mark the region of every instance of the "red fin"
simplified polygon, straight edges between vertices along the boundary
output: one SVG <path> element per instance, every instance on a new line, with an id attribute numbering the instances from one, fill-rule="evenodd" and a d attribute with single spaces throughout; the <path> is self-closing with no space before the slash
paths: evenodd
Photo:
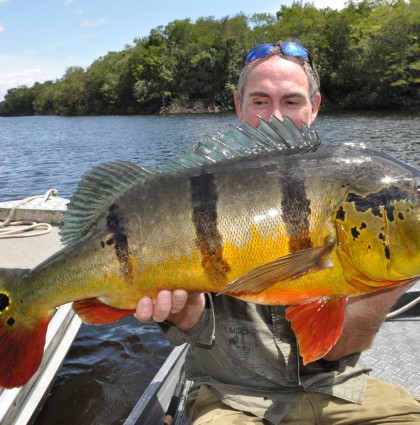
<path id="1" fill-rule="evenodd" d="M 134 313 L 136 309 L 119 309 L 105 304 L 95 298 L 83 300 L 73 302 L 73 310 L 78 314 L 82 321 L 88 324 L 101 325 L 115 322 L 125 317 Z"/>
<path id="2" fill-rule="evenodd" d="M 315 361 L 325 356 L 328 352 L 336 343 L 342 332 L 345 314 L 346 300 L 345 296 L 338 295 L 330 298 L 324 297 L 302 304 L 288 307 L 286 311 L 286 319 L 291 322 L 291 326 L 298 339 L 299 349 L 305 365 Z"/>
<path id="3" fill-rule="evenodd" d="M 29 328 L 20 323 L 18 319 L 10 316 L 7 320 L 0 320 L 0 387 L 7 388 L 13 388 L 22 386 L 28 382 L 38 369 L 42 359 L 44 348 L 47 328 L 49 322 L 49 318 L 43 321 L 33 322 L 33 327 Z"/>

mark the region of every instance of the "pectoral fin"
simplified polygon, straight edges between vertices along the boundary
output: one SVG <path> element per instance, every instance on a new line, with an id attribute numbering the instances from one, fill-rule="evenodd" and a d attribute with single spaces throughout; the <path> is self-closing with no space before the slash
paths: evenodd
<path id="1" fill-rule="evenodd" d="M 129 315 L 133 314 L 136 310 L 126 309 L 119 309 L 105 304 L 95 298 L 93 299 L 87 299 L 73 302 L 73 309 L 84 323 L 98 325 L 106 324 L 115 322 Z"/>
<path id="2" fill-rule="evenodd" d="M 335 245 L 335 239 L 328 239 L 323 245 L 299 251 L 277 259 L 254 269 L 250 272 L 234 281 L 221 290 L 218 294 L 234 295 L 238 293 L 242 293 L 257 294 L 279 282 L 293 278 L 328 267 L 327 257 Z"/>
<path id="3" fill-rule="evenodd" d="M 293 330 L 297 337 L 300 353 L 303 359 L 305 365 L 315 361 L 325 356 L 336 343 L 342 332 L 344 320 L 346 304 L 346 297 L 341 295 L 330 297 L 323 297 L 303 304 L 286 307 L 286 318 L 291 324 Z"/>

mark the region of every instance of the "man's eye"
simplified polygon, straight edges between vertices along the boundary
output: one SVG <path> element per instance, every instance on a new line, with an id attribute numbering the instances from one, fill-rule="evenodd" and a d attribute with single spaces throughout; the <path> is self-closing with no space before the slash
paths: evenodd
<path id="1" fill-rule="evenodd" d="M 288 98 L 290 99 L 285 99 L 284 103 L 289 106 L 302 106 L 305 104 L 304 99 L 298 98 Z"/>
<path id="2" fill-rule="evenodd" d="M 268 101 L 266 100 L 261 100 L 255 99 L 253 102 L 254 105 L 257 106 L 263 106 L 268 104 Z"/>

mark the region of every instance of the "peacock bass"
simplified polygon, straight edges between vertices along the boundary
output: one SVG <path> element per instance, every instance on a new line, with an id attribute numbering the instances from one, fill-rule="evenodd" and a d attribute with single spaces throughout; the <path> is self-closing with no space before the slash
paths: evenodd
<path id="1" fill-rule="evenodd" d="M 304 125 L 300 129 L 287 119 L 282 122 L 273 117 L 268 121 L 261 120 L 258 130 L 244 124 L 216 136 L 151 169 L 124 162 L 103 164 L 84 175 L 68 207 L 61 232 L 65 247 L 31 271 L 19 273 L 0 272 L 0 386 L 9 388 L 23 385 L 32 377 L 41 362 L 47 326 L 57 307 L 69 301 L 85 323 L 96 324 L 110 323 L 132 313 L 141 296 L 155 297 L 159 290 L 182 288 L 192 292 L 214 292 L 261 304 L 288 306 L 286 315 L 296 336 L 304 364 L 320 359 L 334 346 L 342 331 L 347 298 L 412 282 L 420 277 L 420 171 L 382 152 L 361 146 L 321 144 L 317 133 Z"/>

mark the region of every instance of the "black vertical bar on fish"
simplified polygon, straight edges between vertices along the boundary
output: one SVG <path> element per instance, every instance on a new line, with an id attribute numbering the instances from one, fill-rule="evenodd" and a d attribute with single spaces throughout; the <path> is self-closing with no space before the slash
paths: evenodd
<path id="1" fill-rule="evenodd" d="M 111 232 L 112 236 L 112 240 L 105 244 L 114 244 L 115 252 L 121 267 L 121 269 L 126 277 L 130 279 L 132 278 L 132 267 L 129 260 L 129 253 L 128 240 L 125 229 L 121 222 L 122 217 L 119 213 L 117 204 L 112 204 L 109 208 L 108 212 L 107 221 L 107 229 Z"/>
<path id="2" fill-rule="evenodd" d="M 192 208 L 192 219 L 196 232 L 197 237 L 196 242 L 201 254 L 201 264 L 206 273 L 213 282 L 222 283 L 226 283 L 226 274 L 230 269 L 229 265 L 223 258 L 223 249 L 222 238 L 218 229 L 217 205 L 218 199 L 217 190 L 213 174 L 204 174 L 190 178 L 190 184 Z"/>
<path id="3" fill-rule="evenodd" d="M 284 176 L 281 180 L 282 198 L 281 204 L 282 208 L 283 220 L 286 225 L 287 232 L 289 237 L 289 248 L 291 253 L 310 248 L 313 246 L 310 234 L 310 223 L 309 219 L 311 212 L 310 201 L 307 197 L 304 179 L 304 173 L 300 170 L 296 168 L 296 164 L 293 164 L 293 170 L 291 163 L 285 162 Z"/>

